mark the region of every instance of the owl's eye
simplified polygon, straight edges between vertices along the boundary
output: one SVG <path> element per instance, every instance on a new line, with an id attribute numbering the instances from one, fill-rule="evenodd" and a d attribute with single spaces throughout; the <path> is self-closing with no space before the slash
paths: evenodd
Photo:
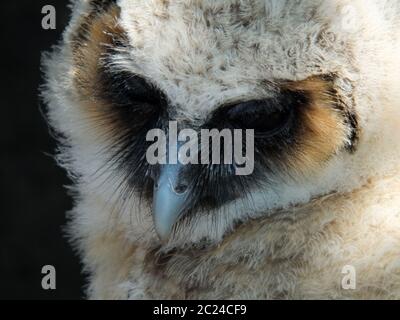
<path id="1" fill-rule="evenodd" d="M 272 99 L 270 100 L 255 100 L 238 104 L 230 108 L 227 112 L 227 120 L 235 127 L 245 129 L 254 129 L 256 135 L 261 136 L 273 136 L 280 133 L 283 130 L 288 127 L 293 118 L 294 108 L 291 104 L 286 105 L 282 104 L 277 99 Z"/>
<path id="2" fill-rule="evenodd" d="M 136 75 L 124 71 L 116 72 L 107 71 L 103 73 L 102 78 L 103 87 L 107 89 L 102 93 L 107 100 L 111 101 L 114 106 L 125 106 L 144 105 L 159 106 L 165 103 L 166 99 L 164 95 L 154 86 L 144 79 Z"/>
<path id="3" fill-rule="evenodd" d="M 272 135 L 280 131 L 290 119 L 292 113 L 289 108 L 279 108 L 275 106 L 271 106 L 267 101 L 260 100 L 256 101 L 245 102 L 235 106 L 229 110 L 227 115 L 230 122 L 235 125 L 239 125 L 241 128 L 254 129 L 256 133 L 267 133 Z"/>

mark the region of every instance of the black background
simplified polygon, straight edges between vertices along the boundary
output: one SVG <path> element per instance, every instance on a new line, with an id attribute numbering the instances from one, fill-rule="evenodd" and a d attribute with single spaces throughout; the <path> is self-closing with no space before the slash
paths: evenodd
<path id="1" fill-rule="evenodd" d="M 53 154 L 55 143 L 49 135 L 47 126 L 39 110 L 38 88 L 41 82 L 40 64 L 41 52 L 50 49 L 52 45 L 57 43 L 69 19 L 70 11 L 67 7 L 69 1 L 35 0 L 5 0 L 0 5 L 1 11 L 0 28 L 1 50 L 0 139 L 1 143 L 0 174 L 0 299 L 78 299 L 83 297 L 83 278 L 80 272 L 79 260 L 72 250 L 62 231 L 65 220 L 65 212 L 73 206 L 64 186 L 70 184 L 63 170 L 57 167 L 53 158 L 47 154 Z M 44 265 L 54 265 L 57 272 L 57 290 L 46 291 L 41 288 L 41 270 Z M 41 11 L 43 6 L 49 4 L 55 6 L 57 14 L 57 30 L 43 30 L 41 26 L 43 15 Z"/>

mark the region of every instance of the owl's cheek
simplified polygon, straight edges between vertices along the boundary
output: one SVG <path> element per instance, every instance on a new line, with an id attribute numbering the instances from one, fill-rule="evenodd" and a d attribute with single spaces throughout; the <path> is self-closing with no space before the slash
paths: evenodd
<path id="1" fill-rule="evenodd" d="M 298 173 L 305 174 L 311 174 L 318 171 L 333 157 L 341 152 L 353 152 L 357 144 L 359 133 L 357 118 L 355 113 L 350 106 L 344 103 L 337 91 L 334 90 L 330 81 L 327 81 L 320 77 L 313 77 L 306 80 L 291 84 L 291 89 L 306 92 L 309 97 L 309 103 L 301 107 L 297 113 L 296 124 L 296 131 L 294 134 L 293 143 L 288 147 L 285 158 L 287 167 Z"/>
<path id="2" fill-rule="evenodd" d="M 344 149 L 349 142 L 349 130 L 345 124 L 343 119 L 336 111 L 326 107 L 316 106 L 312 106 L 300 116 L 296 141 L 289 153 L 288 157 L 289 167 L 297 171 L 307 174 L 318 170 L 328 161 L 339 152 Z"/>

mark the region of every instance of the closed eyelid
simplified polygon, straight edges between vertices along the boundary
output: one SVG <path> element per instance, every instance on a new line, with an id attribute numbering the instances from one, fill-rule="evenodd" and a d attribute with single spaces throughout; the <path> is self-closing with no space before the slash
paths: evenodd
<path id="1" fill-rule="evenodd" d="M 306 98 L 300 93 L 287 90 L 282 90 L 278 95 L 264 99 L 250 100 L 223 105 L 214 112 L 209 118 L 205 126 L 211 126 L 215 124 L 224 123 L 228 120 L 240 119 L 241 117 L 245 115 L 249 116 L 265 115 L 269 113 L 274 113 L 278 111 L 284 111 L 296 106 L 296 104 L 300 105 L 306 103 Z"/>
<path id="2" fill-rule="evenodd" d="M 127 71 L 116 70 L 112 68 L 103 67 L 100 73 L 100 80 L 101 90 L 99 93 L 102 98 L 113 100 L 120 100 L 120 102 L 131 103 L 143 102 L 153 104 L 160 104 L 166 101 L 165 95 L 152 83 L 147 79 Z"/>

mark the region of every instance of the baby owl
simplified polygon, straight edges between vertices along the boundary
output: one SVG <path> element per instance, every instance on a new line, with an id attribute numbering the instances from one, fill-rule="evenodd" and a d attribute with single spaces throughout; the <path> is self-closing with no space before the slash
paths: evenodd
<path id="1" fill-rule="evenodd" d="M 87 298 L 97 299 L 400 299 L 400 95 L 400 0 L 76 0 L 71 3 L 72 17 L 59 45 L 43 57 L 45 79 L 42 96 L 47 106 L 47 117 L 58 139 L 57 161 L 68 173 L 73 183 L 70 189 L 74 199 L 74 208 L 69 214 L 69 235 L 83 261 L 88 277 Z M 180 130 L 187 129 L 199 134 L 203 129 L 251 130 L 253 139 L 253 171 L 245 176 L 236 174 L 239 163 L 160 164 L 148 162 L 147 152 L 154 142 L 146 138 L 152 130 L 171 133 L 171 122 Z M 242 152 L 250 148 L 250 143 L 242 142 Z M 202 142 L 198 150 L 203 151 L 209 147 Z M 171 155 L 171 143 L 168 139 L 166 145 Z"/>

